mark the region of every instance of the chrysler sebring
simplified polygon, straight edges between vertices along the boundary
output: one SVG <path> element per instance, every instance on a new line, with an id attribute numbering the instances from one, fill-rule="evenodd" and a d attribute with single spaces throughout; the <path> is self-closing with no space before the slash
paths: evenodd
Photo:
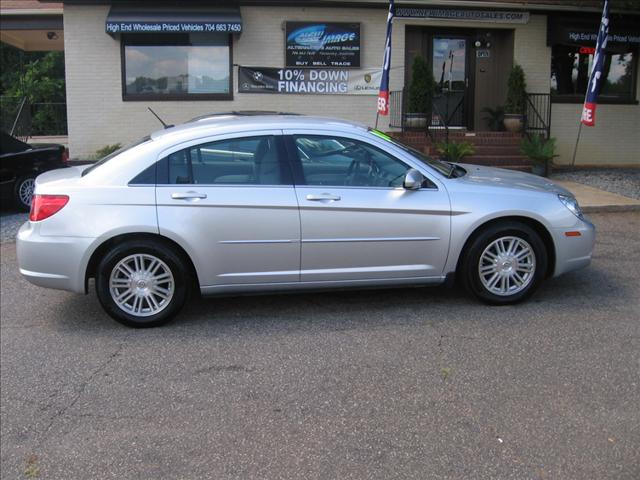
<path id="1" fill-rule="evenodd" d="M 247 114 L 236 112 L 200 117 L 182 125 L 161 130 L 93 164 L 47 172 L 37 177 L 29 220 L 20 229 L 16 243 L 20 273 L 35 285 L 86 293 L 92 278 L 102 307 L 116 320 L 133 327 L 160 325 L 176 315 L 193 289 L 207 295 L 331 288 L 440 284 L 455 276 L 473 296 L 489 304 L 511 304 L 529 297 L 544 279 L 589 265 L 596 232 L 570 192 L 544 178 L 513 171 L 434 160 L 378 131 L 344 121 L 283 114 Z"/>

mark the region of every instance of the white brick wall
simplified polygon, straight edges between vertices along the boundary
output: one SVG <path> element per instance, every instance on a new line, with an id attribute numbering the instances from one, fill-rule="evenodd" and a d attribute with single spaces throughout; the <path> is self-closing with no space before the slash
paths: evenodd
<path id="1" fill-rule="evenodd" d="M 551 49 L 546 46 L 546 36 L 547 20 L 545 15 L 531 15 L 529 23 L 516 28 L 514 38 L 514 58 L 516 63 L 522 66 L 526 77 L 527 91 L 533 93 L 548 93 L 550 90 Z"/>
<path id="2" fill-rule="evenodd" d="M 64 10 L 65 45 L 69 136 L 69 144 L 72 157 L 81 158 L 90 155 L 106 144 L 130 142 L 158 128 L 158 121 L 146 110 L 149 105 L 168 122 L 179 123 L 207 112 L 250 109 L 289 111 L 339 117 L 373 125 L 376 117 L 376 96 L 330 95 L 240 94 L 235 92 L 233 101 L 122 102 L 120 42 L 105 33 L 105 21 L 109 6 L 83 6 L 66 4 Z M 233 64 L 280 67 L 284 65 L 284 39 L 283 24 L 284 20 L 331 21 L 360 21 L 363 37 L 361 63 L 362 68 L 378 68 L 381 64 L 385 37 L 386 9 L 355 9 L 296 7 L 242 7 L 243 33 L 233 39 Z M 533 14 L 528 25 L 517 25 L 437 21 L 414 19 L 396 19 L 394 25 L 392 59 L 391 90 L 401 89 L 404 83 L 404 49 L 406 25 L 481 28 L 514 28 L 514 57 L 525 71 L 530 92 L 549 92 L 550 49 L 546 45 L 546 16 Z M 617 142 L 609 142 L 609 156 L 618 159 L 615 163 L 637 162 L 638 135 L 630 131 L 638 126 L 638 106 L 603 106 L 599 108 L 599 127 L 585 136 L 595 142 L 621 131 L 629 132 Z M 567 142 L 571 144 L 570 111 L 578 106 L 554 106 L 554 135 L 558 137 L 561 161 L 565 161 Z M 626 126 L 611 127 L 604 133 L 599 129 L 608 116 Z M 584 163 L 594 163 L 592 149 L 585 149 Z M 378 128 L 387 129 L 389 120 L 381 116 Z M 236 69 L 233 88 L 237 90 L 237 73 Z"/>
<path id="3" fill-rule="evenodd" d="M 120 42 L 105 33 L 104 28 L 108 7 L 65 5 L 65 38 L 69 133 L 70 150 L 72 157 L 85 157 L 106 144 L 129 142 L 159 128 L 158 122 L 147 110 L 148 105 L 168 122 L 179 123 L 207 112 L 252 109 L 288 111 L 345 118 L 373 125 L 376 115 L 376 96 L 246 94 L 234 93 L 234 101 L 122 102 Z M 282 27 L 284 20 L 360 21 L 365 42 L 362 49 L 361 68 L 376 68 L 381 64 L 385 38 L 386 12 L 382 9 L 332 9 L 277 7 L 242 7 L 244 32 L 233 40 L 233 64 L 280 67 L 284 65 L 284 34 Z M 402 65 L 403 56 L 397 54 L 392 66 Z M 393 83 L 399 86 L 401 81 L 394 72 Z M 237 73 L 236 69 L 233 88 L 237 90 Z"/>

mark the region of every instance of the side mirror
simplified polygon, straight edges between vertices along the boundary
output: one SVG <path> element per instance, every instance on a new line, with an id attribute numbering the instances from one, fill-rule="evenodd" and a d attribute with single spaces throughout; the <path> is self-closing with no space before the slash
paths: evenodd
<path id="1" fill-rule="evenodd" d="M 406 174 L 403 183 L 403 187 L 408 190 L 417 190 L 421 188 L 425 178 L 422 173 L 415 169 L 409 169 Z"/>

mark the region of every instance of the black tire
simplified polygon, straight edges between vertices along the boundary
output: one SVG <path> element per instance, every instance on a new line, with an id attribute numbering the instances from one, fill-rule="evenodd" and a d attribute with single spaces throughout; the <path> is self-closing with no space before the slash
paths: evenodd
<path id="1" fill-rule="evenodd" d="M 463 285 L 467 291 L 483 302 L 494 305 L 506 305 L 521 302 L 532 295 L 546 276 L 548 261 L 548 256 L 545 245 L 538 233 L 526 224 L 514 221 L 505 221 L 488 226 L 473 238 L 464 252 L 459 272 Z M 494 293 L 483 284 L 480 273 L 480 261 L 484 251 L 495 241 L 505 237 L 516 237 L 527 243 L 533 251 L 535 266 L 530 279 L 524 288 L 512 294 L 499 295 Z"/>
<path id="2" fill-rule="evenodd" d="M 112 248 L 103 258 L 98 265 L 96 273 L 96 288 L 99 301 L 107 313 L 117 321 L 127 326 L 137 328 L 156 327 L 167 323 L 180 311 L 187 299 L 193 281 L 185 260 L 173 250 L 161 242 L 148 239 L 140 239 L 126 241 Z M 134 255 L 143 255 L 147 260 L 151 257 L 161 260 L 168 269 L 173 277 L 172 288 L 168 288 L 168 283 L 162 283 L 166 289 L 172 291 L 172 295 L 157 313 L 153 313 L 150 301 L 145 300 L 149 311 L 145 314 L 135 315 L 121 308 L 112 296 L 110 285 L 110 277 L 117 264 Z M 142 299 L 139 304 L 144 304 Z M 129 287 L 121 287 L 125 289 Z"/>
<path id="3" fill-rule="evenodd" d="M 14 185 L 14 202 L 17 208 L 23 211 L 29 211 L 31 206 L 31 197 L 33 192 L 33 188 L 31 185 L 31 195 L 29 195 L 28 202 L 25 202 L 26 198 L 24 198 L 23 191 L 24 188 L 28 188 L 27 185 L 29 184 L 33 185 L 35 180 L 35 176 L 31 175 L 26 175 L 28 176 L 19 177 L 16 181 Z"/>

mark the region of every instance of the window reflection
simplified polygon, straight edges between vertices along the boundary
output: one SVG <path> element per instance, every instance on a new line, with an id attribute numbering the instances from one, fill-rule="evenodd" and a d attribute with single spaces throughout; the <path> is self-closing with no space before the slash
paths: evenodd
<path id="1" fill-rule="evenodd" d="M 230 94 L 230 63 L 228 46 L 212 45 L 124 45 L 126 95 L 180 95 L 203 94 Z"/>
<path id="2" fill-rule="evenodd" d="M 551 93 L 557 95 L 570 95 L 583 96 L 586 91 L 594 57 L 591 48 L 561 45 L 555 45 L 552 49 Z M 630 98 L 633 93 L 633 71 L 635 60 L 633 52 L 628 51 L 623 53 L 617 53 L 609 52 L 606 56 L 603 71 L 605 80 L 602 84 L 601 96 L 606 96 L 624 98 Z"/>

